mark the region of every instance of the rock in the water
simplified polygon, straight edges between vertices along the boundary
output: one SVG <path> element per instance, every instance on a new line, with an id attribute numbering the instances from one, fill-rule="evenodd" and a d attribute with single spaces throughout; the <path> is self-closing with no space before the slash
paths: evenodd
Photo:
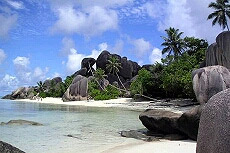
<path id="1" fill-rule="evenodd" d="M 43 124 L 37 122 L 25 120 L 10 120 L 9 122 L 5 123 L 6 122 L 1 122 L 0 126 L 1 125 L 31 125 L 38 126 L 42 126 Z"/>
<path id="2" fill-rule="evenodd" d="M 88 92 L 88 79 L 86 77 L 79 75 L 77 76 L 73 79 L 72 83 L 69 87 L 64 94 L 62 98 L 64 102 L 65 101 L 78 101 L 87 100 Z"/>
<path id="3" fill-rule="evenodd" d="M 9 144 L 2 141 L 0 141 L 0 153 L 25 153 L 25 152 Z"/>
<path id="4" fill-rule="evenodd" d="M 200 118 L 202 107 L 203 106 L 199 106 L 195 107 L 188 111 L 182 114 L 182 115 L 178 120 L 178 122 L 179 130 L 186 134 L 187 136 L 193 140 L 197 140 L 198 131 Z"/>
<path id="5" fill-rule="evenodd" d="M 149 131 L 146 129 L 141 129 L 137 130 L 133 130 L 125 131 L 121 131 L 121 136 L 129 138 L 133 138 L 136 139 L 150 142 L 151 141 L 159 141 L 160 139 L 175 140 L 185 140 L 188 138 L 184 135 L 176 134 L 167 134 L 167 135 L 159 133 Z"/>
<path id="6" fill-rule="evenodd" d="M 229 153 L 230 149 L 230 89 L 227 89 L 213 96 L 205 105 L 202 111 L 201 115 L 199 128 L 197 142 L 197 153 Z"/>
<path id="7" fill-rule="evenodd" d="M 169 111 L 161 110 L 151 110 L 149 109 L 140 114 L 139 118 L 144 126 L 151 131 L 157 131 L 161 132 L 165 134 L 176 134 L 181 133 L 178 129 L 178 125 L 177 120 L 180 118 L 181 114 L 174 113 Z"/>
<path id="8" fill-rule="evenodd" d="M 205 103 L 214 95 L 219 92 L 224 90 L 230 87 L 230 73 L 228 69 L 222 66 L 216 65 L 218 66 L 212 66 L 201 68 L 192 72 L 193 86 L 194 91 L 197 99 L 200 104 L 204 104 Z"/>
<path id="9" fill-rule="evenodd" d="M 159 139 L 154 136 L 151 136 L 147 135 L 147 131 L 146 130 L 142 130 L 142 129 L 140 130 L 135 130 L 125 131 L 121 131 L 121 136 L 124 137 L 128 138 L 132 138 L 145 141 L 149 142 L 154 141 L 159 141 Z"/>

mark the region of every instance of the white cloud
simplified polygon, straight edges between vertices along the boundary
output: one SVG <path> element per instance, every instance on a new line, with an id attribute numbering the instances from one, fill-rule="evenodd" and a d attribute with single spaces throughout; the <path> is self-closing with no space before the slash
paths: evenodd
<path id="1" fill-rule="evenodd" d="M 116 41 L 114 46 L 110 47 L 109 46 L 109 51 L 111 51 L 111 53 L 115 53 L 120 54 L 123 50 L 124 45 L 124 41 L 120 39 Z"/>
<path id="2" fill-rule="evenodd" d="M 15 77 L 8 74 L 6 74 L 2 79 L 1 81 L 0 79 L 0 90 L 3 92 L 9 92 L 16 89 L 17 87 L 18 89 L 19 81 L 16 77 Z"/>
<path id="3" fill-rule="evenodd" d="M 30 62 L 29 58 L 25 57 L 17 56 L 19 57 L 16 57 L 13 61 L 14 65 L 17 67 L 27 69 L 30 63 Z"/>
<path id="4" fill-rule="evenodd" d="M 152 48 L 152 45 L 147 41 L 143 39 L 145 38 L 139 38 L 141 39 L 137 39 L 131 40 L 131 43 L 134 47 L 134 52 L 135 52 L 138 57 L 139 55 L 139 57 L 144 55 L 146 53 L 150 52 Z"/>
<path id="5" fill-rule="evenodd" d="M 48 74 L 49 69 L 47 66 L 43 71 L 40 67 L 36 67 L 34 70 L 33 75 L 33 80 L 38 81 L 44 80 L 46 77 L 47 72 Z"/>
<path id="6" fill-rule="evenodd" d="M 62 44 L 63 46 L 61 50 L 61 55 L 68 55 L 70 53 L 70 49 L 73 48 L 75 48 L 75 44 L 73 40 L 70 38 L 64 37 L 62 40 Z"/>
<path id="7" fill-rule="evenodd" d="M 69 55 L 68 56 L 68 60 L 66 64 L 68 74 L 73 73 L 80 69 L 81 65 L 81 62 L 84 57 L 84 56 L 83 54 L 79 54 L 76 52 L 78 51 L 72 48 Z"/>
<path id="8" fill-rule="evenodd" d="M 93 6 L 83 10 L 78 10 L 73 7 L 73 5 L 67 5 L 69 6 L 59 7 L 56 12 L 58 17 L 58 19 L 54 25 L 51 29 L 51 33 L 56 33 L 73 34 L 75 33 L 83 35 L 87 38 L 90 37 L 94 36 L 99 35 L 109 30 L 113 30 L 117 29 L 118 25 L 118 18 L 117 14 L 114 10 L 108 9 L 98 6 Z"/>
<path id="9" fill-rule="evenodd" d="M 57 72 L 55 72 L 52 76 L 52 78 L 58 77 L 62 76 Z"/>
<path id="10" fill-rule="evenodd" d="M 5 52 L 3 51 L 5 50 L 0 49 L 0 64 L 5 60 L 6 56 Z"/>
<path id="11" fill-rule="evenodd" d="M 9 32 L 15 25 L 17 21 L 17 17 L 18 18 L 16 14 L 12 15 L 0 13 L 0 38 L 5 38 L 7 37 Z"/>
<path id="12" fill-rule="evenodd" d="M 221 32 L 219 25 L 212 27 L 212 22 L 211 20 L 207 20 L 207 17 L 213 10 L 207 7 L 209 6 L 210 0 L 181 0 L 178 4 L 178 0 L 167 0 L 167 2 L 166 3 L 162 2 L 157 2 L 157 1 L 150 3 L 149 2 L 143 5 L 143 9 L 144 7 L 147 11 L 147 14 L 158 22 L 159 30 L 163 32 L 166 28 L 173 27 L 178 29 L 181 31 L 183 31 L 185 36 L 193 36 L 201 38 L 206 39 L 212 44 L 215 40 L 216 36 Z M 161 5 L 159 5 L 157 5 L 157 3 L 165 3 Z M 157 8 L 157 6 L 159 6 L 160 10 L 160 12 Z"/>
<path id="13" fill-rule="evenodd" d="M 24 9 L 25 8 L 23 2 L 21 1 L 17 1 L 7 0 L 6 2 L 12 7 L 15 9 Z"/>
<path id="14" fill-rule="evenodd" d="M 15 68 L 15 72 L 16 76 L 20 82 L 20 85 L 23 86 L 27 86 L 33 84 L 34 84 L 38 81 L 41 81 L 45 79 L 47 74 L 49 70 L 48 67 L 44 68 L 44 70 L 43 71 L 40 67 L 36 67 L 34 70 L 30 68 L 30 59 L 26 57 L 17 56 L 13 61 L 14 66 Z"/>
<path id="15" fill-rule="evenodd" d="M 158 48 L 154 48 L 152 51 L 150 57 L 149 55 L 149 60 L 151 64 L 155 64 L 156 62 L 161 63 L 162 53 L 160 49 Z"/>
<path id="16" fill-rule="evenodd" d="M 98 45 L 98 49 L 99 50 L 95 49 L 92 50 L 90 55 L 81 54 L 77 52 L 77 50 L 73 48 L 71 49 L 70 50 L 70 55 L 69 53 L 68 58 L 66 64 L 67 72 L 68 74 L 72 74 L 77 71 L 81 68 L 81 62 L 84 58 L 88 58 L 91 57 L 95 59 L 97 59 L 97 58 L 101 52 L 102 51 L 106 49 L 107 49 L 107 43 L 102 43 Z"/>

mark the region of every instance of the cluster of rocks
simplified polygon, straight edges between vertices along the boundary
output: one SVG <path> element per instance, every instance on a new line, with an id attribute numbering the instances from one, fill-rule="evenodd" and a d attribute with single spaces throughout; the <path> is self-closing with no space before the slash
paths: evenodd
<path id="1" fill-rule="evenodd" d="M 88 80 L 92 80 L 92 72 L 96 71 L 93 67 L 96 63 L 96 69 L 100 68 L 105 71 L 106 79 L 101 82 L 101 86 L 105 86 L 109 84 L 114 84 L 120 86 L 122 89 L 122 87 L 119 81 L 118 76 L 109 73 L 106 67 L 106 66 L 109 62 L 108 61 L 111 56 L 116 57 L 121 64 L 121 67 L 118 74 L 121 81 L 127 89 L 131 84 L 131 82 L 135 80 L 138 73 L 138 71 L 142 68 L 137 63 L 127 59 L 126 57 L 122 57 L 116 54 L 112 54 L 106 50 L 101 52 L 97 59 L 91 58 L 84 58 L 81 63 L 81 69 L 73 74 L 74 78 L 73 82 L 62 97 L 63 101 L 73 101 L 77 100 L 78 101 L 82 100 L 86 100 L 88 96 Z"/>
<path id="2" fill-rule="evenodd" d="M 139 118 L 144 126 L 150 131 L 157 133 L 158 133 L 165 135 L 174 134 L 180 135 L 185 137 L 182 138 L 189 138 L 196 141 L 197 137 L 199 124 L 199 120 L 201 112 L 201 108 L 202 107 L 198 106 L 182 114 L 164 110 L 150 109 L 147 110 L 140 114 Z"/>
<path id="3" fill-rule="evenodd" d="M 216 43 L 209 46 L 206 52 L 206 60 L 201 64 L 201 68 L 196 70 L 192 72 L 193 87 L 197 100 L 200 104 L 200 105 L 182 114 L 178 114 L 171 112 L 159 110 L 147 110 L 140 115 L 139 117 L 144 126 L 150 131 L 154 131 L 159 133 L 168 134 L 176 134 L 185 135 L 189 138 L 193 140 L 197 140 L 197 153 L 225 153 L 229 152 L 230 148 L 230 114 L 230 67 L 230 32 L 223 32 L 216 37 Z"/>
<path id="4" fill-rule="evenodd" d="M 39 91 L 39 87 L 37 86 L 33 86 L 31 87 L 20 87 L 14 91 L 10 94 L 9 94 L 1 98 L 4 99 L 9 99 L 13 100 L 18 99 L 32 99 L 38 95 L 36 95 Z M 43 86 L 43 90 L 47 92 L 50 90 L 52 85 L 55 87 L 53 88 L 59 88 L 62 82 L 62 78 L 60 77 L 56 77 L 50 80 L 49 79 L 44 81 Z"/>

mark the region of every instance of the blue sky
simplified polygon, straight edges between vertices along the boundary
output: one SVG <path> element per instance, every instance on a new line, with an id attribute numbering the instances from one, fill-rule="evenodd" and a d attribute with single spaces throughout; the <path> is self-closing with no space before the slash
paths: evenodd
<path id="1" fill-rule="evenodd" d="M 21 86 L 25 86 L 36 85 L 37 81 L 58 76 L 64 78 L 78 70 L 82 59 L 90 56 L 96 58 L 102 50 L 106 49 L 113 53 L 117 53 L 141 64 L 152 64 L 161 59 L 161 45 L 162 41 L 161 36 L 165 35 L 164 30 L 171 26 L 179 29 L 184 32 L 184 36 L 193 36 L 205 39 L 212 43 L 214 42 L 216 36 L 221 30 L 219 26 L 212 27 L 211 22 L 206 20 L 208 15 L 212 10 L 208 9 L 207 7 L 211 0 L 145 0 L 61 0 L 0 0 L 0 95 L 4 95 Z"/>

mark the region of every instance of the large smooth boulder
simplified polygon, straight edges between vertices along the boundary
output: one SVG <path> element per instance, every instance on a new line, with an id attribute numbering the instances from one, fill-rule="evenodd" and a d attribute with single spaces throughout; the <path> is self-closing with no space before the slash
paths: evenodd
<path id="1" fill-rule="evenodd" d="M 56 77 L 50 80 L 50 79 L 45 80 L 43 84 L 43 87 L 46 89 L 44 90 L 49 90 L 51 87 L 51 85 L 55 85 L 54 86 L 59 83 L 62 82 L 62 78 L 60 77 Z"/>
<path id="2" fill-rule="evenodd" d="M 207 50 L 206 53 L 206 58 L 205 63 L 202 64 L 203 67 L 207 66 L 220 65 L 225 67 L 229 69 L 230 69 L 230 42 L 230 33 L 229 31 L 225 31 L 221 33 L 216 37 L 216 42 L 210 45 Z"/>
<path id="3" fill-rule="evenodd" d="M 111 55 L 108 51 L 104 50 L 106 51 L 102 51 L 100 55 L 98 57 L 96 61 L 96 68 L 100 68 L 104 70 L 106 70 L 106 64 L 108 64 L 108 60 Z"/>
<path id="4" fill-rule="evenodd" d="M 178 125 L 177 120 L 180 118 L 181 114 L 175 113 L 169 111 L 161 110 L 147 109 L 147 110 L 140 114 L 139 118 L 144 126 L 149 130 L 152 131 L 158 131 L 165 134 L 176 134 L 181 133 L 178 129 Z"/>
<path id="5" fill-rule="evenodd" d="M 226 89 L 230 87 L 230 73 L 228 69 L 222 66 L 216 65 L 218 66 L 211 66 L 198 69 L 192 72 L 193 88 L 197 99 L 200 104 L 203 104 L 207 102 L 211 97 L 217 93 Z"/>
<path id="6" fill-rule="evenodd" d="M 88 94 L 88 79 L 86 77 L 79 75 L 77 76 L 73 79 L 72 83 L 69 87 L 64 94 L 62 98 L 64 102 L 65 101 L 78 101 L 87 100 Z"/>
<path id="7" fill-rule="evenodd" d="M 205 105 L 202 111 L 200 121 L 197 143 L 197 148 L 196 153 L 229 153 L 230 149 L 230 89 L 227 89 L 214 95 Z"/>
<path id="8" fill-rule="evenodd" d="M 25 152 L 9 144 L 2 141 L 0 141 L 0 153 L 25 153 Z"/>
<path id="9" fill-rule="evenodd" d="M 81 68 L 81 69 L 74 73 L 73 76 L 76 77 L 77 75 L 86 76 L 87 76 L 87 70 L 88 72 L 87 68 Z"/>
<path id="10" fill-rule="evenodd" d="M 121 68 L 119 72 L 120 76 L 121 76 L 125 79 L 131 79 L 132 77 L 133 69 L 133 65 L 131 61 L 130 61 L 126 59 L 128 58 L 124 57 L 122 58 L 121 59 Z"/>
<path id="11" fill-rule="evenodd" d="M 96 62 L 97 61 L 93 58 L 84 58 L 81 63 L 81 68 L 87 68 L 88 69 L 93 66 Z M 89 68 L 89 66 L 90 66 L 90 67 Z"/>
<path id="12" fill-rule="evenodd" d="M 178 122 L 179 130 L 186 134 L 188 137 L 194 140 L 197 140 L 198 131 L 200 118 L 201 113 L 202 109 L 202 106 L 198 106 L 196 107 L 195 107 L 188 111 L 182 114 L 182 115 L 178 120 Z"/>

